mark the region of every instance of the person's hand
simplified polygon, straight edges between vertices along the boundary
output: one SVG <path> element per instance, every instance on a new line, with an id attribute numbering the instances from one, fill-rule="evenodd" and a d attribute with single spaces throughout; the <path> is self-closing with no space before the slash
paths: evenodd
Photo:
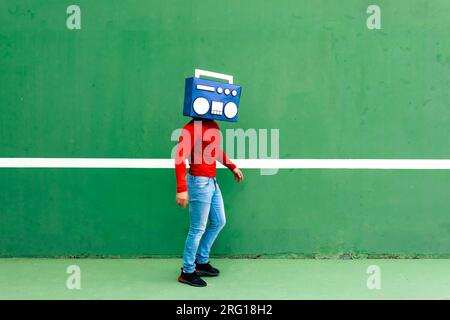
<path id="1" fill-rule="evenodd" d="M 181 208 L 185 208 L 187 206 L 188 200 L 188 192 L 186 191 L 184 192 L 180 192 L 176 194 L 176 201 L 177 205 L 181 207 Z"/>
<path id="2" fill-rule="evenodd" d="M 244 176 L 240 169 L 239 168 L 235 168 L 232 172 L 233 172 L 236 182 L 240 183 L 241 182 L 244 180 Z"/>

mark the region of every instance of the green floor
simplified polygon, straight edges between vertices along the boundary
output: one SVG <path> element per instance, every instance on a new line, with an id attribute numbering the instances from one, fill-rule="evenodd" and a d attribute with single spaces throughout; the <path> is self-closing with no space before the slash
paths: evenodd
<path id="1" fill-rule="evenodd" d="M 195 288 L 180 284 L 176 281 L 179 271 L 180 259 L 0 259 L 0 299 L 7 299 L 242 299 L 428 299 L 450 299 L 450 260 L 445 259 L 409 260 L 309 260 L 275 259 L 217 259 L 212 262 L 221 269 L 222 273 L 219 277 L 206 279 L 209 285 L 205 288 Z M 71 265 L 79 265 L 81 272 L 81 290 L 70 290 L 66 288 L 67 267 Z M 381 289 L 369 290 L 367 286 L 367 268 L 371 265 L 377 265 L 381 271 Z"/>

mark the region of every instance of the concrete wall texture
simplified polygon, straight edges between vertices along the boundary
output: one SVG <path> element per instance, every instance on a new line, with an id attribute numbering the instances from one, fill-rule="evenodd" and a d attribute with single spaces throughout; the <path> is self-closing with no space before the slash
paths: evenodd
<path id="1" fill-rule="evenodd" d="M 450 159 L 450 41 L 450 2 L 446 0 L 363 1 L 359 0 L 206 1 L 88 0 L 65 1 L 46 0 L 3 0 L 0 5 L 0 157 L 168 158 L 174 145 L 170 134 L 190 119 L 181 116 L 184 91 L 184 78 L 192 76 L 194 67 L 232 74 L 243 89 L 239 123 L 221 124 L 222 128 L 280 129 L 280 159 Z M 261 175 L 259 170 L 247 169 L 245 184 L 235 185 L 229 172 L 220 169 L 218 176 L 224 196 L 228 222 L 212 251 L 218 255 L 282 255 L 331 257 L 346 254 L 356 256 L 414 256 L 450 257 L 450 170 L 281 170 L 275 175 Z M 110 256 L 131 257 L 181 254 L 188 226 L 188 212 L 175 207 L 175 175 L 171 169 L 38 169 L 0 168 L 0 256 Z M 381 29 L 372 29 L 368 6 L 375 4 L 380 8 Z M 73 10 L 66 11 L 73 4 L 80 10 L 79 20 Z"/>

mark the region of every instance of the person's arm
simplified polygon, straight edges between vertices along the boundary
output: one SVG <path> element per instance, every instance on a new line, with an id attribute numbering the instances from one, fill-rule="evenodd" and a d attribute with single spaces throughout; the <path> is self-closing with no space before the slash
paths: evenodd
<path id="1" fill-rule="evenodd" d="M 186 178 L 186 160 L 189 156 L 191 152 L 192 148 L 192 136 L 189 127 L 184 127 L 178 143 L 175 158 L 175 164 L 176 186 L 176 202 L 180 207 L 185 208 L 188 202 L 188 198 Z"/>
<path id="2" fill-rule="evenodd" d="M 241 171 L 227 156 L 219 146 L 216 150 L 217 154 L 216 159 L 222 164 L 228 168 L 233 174 L 235 178 L 235 179 L 238 183 L 243 181 L 244 179 L 243 173 Z"/>

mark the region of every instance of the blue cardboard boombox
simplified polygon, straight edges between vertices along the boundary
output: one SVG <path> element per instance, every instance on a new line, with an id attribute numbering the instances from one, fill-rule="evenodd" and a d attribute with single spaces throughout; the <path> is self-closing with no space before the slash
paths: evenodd
<path id="1" fill-rule="evenodd" d="M 233 84 L 233 76 L 197 69 L 195 69 L 195 77 L 187 78 L 185 82 L 185 94 L 183 114 L 190 117 L 225 121 L 236 122 L 238 119 L 238 110 L 241 91 L 241 87 Z M 202 76 L 228 81 L 228 83 L 218 82 L 199 78 Z"/>

